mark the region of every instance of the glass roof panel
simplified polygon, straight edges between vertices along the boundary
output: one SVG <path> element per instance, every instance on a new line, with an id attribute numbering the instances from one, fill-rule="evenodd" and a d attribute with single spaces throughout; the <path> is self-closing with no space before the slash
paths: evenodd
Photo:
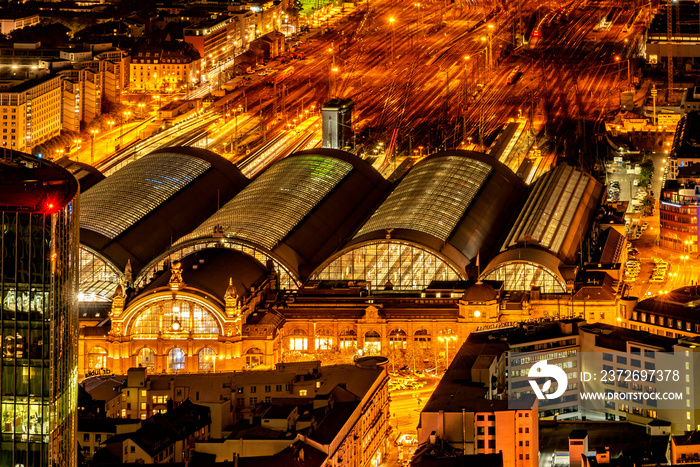
<path id="1" fill-rule="evenodd" d="M 516 222 L 512 228 L 503 246 L 504 250 L 516 244 L 519 239 L 526 235 L 530 235 L 532 239 L 556 254 L 559 254 L 564 238 L 571 227 L 571 223 L 584 191 L 590 180 L 588 176 L 568 165 L 561 165 L 538 180 Z"/>
<path id="2" fill-rule="evenodd" d="M 359 231 L 356 237 L 375 231 L 399 228 L 419 231 L 436 237 L 444 241 L 448 238 L 492 170 L 491 166 L 484 162 L 459 156 L 448 156 L 425 161 L 413 168 Z"/>
<path id="3" fill-rule="evenodd" d="M 276 245 L 316 206 L 320 203 L 353 168 L 350 163 L 337 159 L 314 155 L 304 155 L 282 160 L 271 167 L 190 234 L 183 238 L 180 242 L 193 239 L 212 236 L 216 226 L 226 236 L 246 240 L 270 250 Z"/>
<path id="4" fill-rule="evenodd" d="M 96 232 L 113 239 L 145 217 L 211 167 L 210 163 L 202 159 L 186 155 L 170 153 L 149 155 L 128 165 L 94 186 L 81 197 L 80 227 Z"/>

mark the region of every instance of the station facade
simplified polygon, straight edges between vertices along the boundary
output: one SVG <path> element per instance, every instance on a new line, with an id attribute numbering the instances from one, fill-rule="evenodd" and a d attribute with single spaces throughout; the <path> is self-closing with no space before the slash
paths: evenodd
<path id="1" fill-rule="evenodd" d="M 99 244 L 84 245 L 98 258 L 108 259 L 114 278 L 97 304 L 85 292 L 81 306 L 80 377 L 109 371 L 124 375 L 129 367 L 144 366 L 154 373 L 209 372 L 271 368 L 276 363 L 318 358 L 328 363 L 349 361 L 357 356 L 389 355 L 393 368 L 444 369 L 451 355 L 471 332 L 522 321 L 579 316 L 612 324 L 622 315 L 617 305 L 625 289 L 618 279 L 625 238 L 601 233 L 601 185 L 588 175 L 563 163 L 529 187 L 498 161 L 480 153 L 456 150 L 432 155 L 419 162 L 398 182 L 391 184 L 366 162 L 340 150 L 320 149 L 302 151 L 277 162 L 252 181 L 238 176 L 236 168 L 212 153 L 191 155 L 189 148 L 170 148 L 140 159 L 145 167 L 151 157 L 196 157 L 212 166 L 175 187 L 164 202 L 169 214 L 160 206 L 149 207 L 135 220 L 126 221 L 102 249 Z M 176 229 L 171 225 L 180 198 L 183 212 L 195 212 L 198 204 L 191 190 L 203 176 L 220 177 L 225 170 L 232 187 L 215 210 L 189 218 L 183 215 Z M 156 226 L 168 219 L 168 230 L 178 235 L 144 245 L 122 241 L 144 225 Z M 581 262 L 581 245 L 615 243 L 603 260 L 595 257 L 597 276 L 592 278 Z M 90 188 L 85 195 L 93 205 L 118 204 L 127 194 L 113 189 L 94 192 L 111 177 Z M 133 170 L 128 177 L 148 190 L 148 183 Z M 95 230 L 90 221 L 81 218 L 81 229 Z"/>

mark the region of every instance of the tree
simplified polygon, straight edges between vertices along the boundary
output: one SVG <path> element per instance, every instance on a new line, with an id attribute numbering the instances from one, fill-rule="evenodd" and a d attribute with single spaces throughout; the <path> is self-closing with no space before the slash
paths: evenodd
<path id="1" fill-rule="evenodd" d="M 645 159 L 640 165 L 641 170 L 640 179 L 640 186 L 650 186 L 651 182 L 654 172 L 654 165 L 652 159 Z"/>

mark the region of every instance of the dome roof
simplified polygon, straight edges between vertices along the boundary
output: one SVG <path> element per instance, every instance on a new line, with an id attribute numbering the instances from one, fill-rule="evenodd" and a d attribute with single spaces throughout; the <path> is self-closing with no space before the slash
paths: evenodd
<path id="1" fill-rule="evenodd" d="M 477 281 L 476 283 L 467 288 L 463 296 L 462 297 L 462 301 L 473 302 L 487 302 L 491 301 L 496 300 L 497 293 L 493 287 L 487 284 L 480 281 Z"/>
<path id="2" fill-rule="evenodd" d="M 252 286 L 256 286 L 263 282 L 267 276 L 268 272 L 265 267 L 255 259 L 237 250 L 225 248 L 210 248 L 190 254 L 181 260 L 182 279 L 188 288 L 201 290 L 219 299 L 225 298 L 226 294 L 232 292 L 243 297 L 249 295 Z M 171 270 L 165 270 L 138 295 L 143 295 L 167 286 L 171 277 Z"/>

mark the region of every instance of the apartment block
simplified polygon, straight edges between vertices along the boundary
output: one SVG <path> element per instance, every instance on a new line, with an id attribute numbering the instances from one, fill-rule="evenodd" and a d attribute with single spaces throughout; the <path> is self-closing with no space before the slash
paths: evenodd
<path id="1" fill-rule="evenodd" d="M 48 76 L 25 81 L 18 81 L 12 80 L 0 81 L 0 113 L 2 117 L 2 146 L 8 148 L 30 152 L 32 148 L 59 134 L 61 127 L 61 76 Z"/>
<path id="2" fill-rule="evenodd" d="M 200 54 L 187 43 L 169 44 L 165 47 L 145 46 L 133 49 L 129 66 L 130 90 L 143 90 L 164 91 L 168 88 L 180 89 L 185 86 L 189 86 L 199 81 L 200 65 Z"/>
<path id="3" fill-rule="evenodd" d="M 192 45 L 201 57 L 201 72 L 209 69 L 218 63 L 232 57 L 234 52 L 236 31 L 238 25 L 232 17 L 219 17 L 219 18 L 207 20 L 200 23 L 195 26 L 184 28 L 183 33 L 185 42 Z"/>
<path id="4" fill-rule="evenodd" d="M 102 93 L 102 74 L 89 68 L 82 69 L 64 70 L 59 73 L 63 78 L 63 130 L 80 131 L 80 122 L 89 123 L 101 115 Z"/>
<path id="5" fill-rule="evenodd" d="M 0 16 L 0 33 L 4 35 L 8 35 L 14 30 L 36 25 L 40 23 L 40 17 L 38 13 L 29 15 L 20 13 L 4 12 Z"/>

